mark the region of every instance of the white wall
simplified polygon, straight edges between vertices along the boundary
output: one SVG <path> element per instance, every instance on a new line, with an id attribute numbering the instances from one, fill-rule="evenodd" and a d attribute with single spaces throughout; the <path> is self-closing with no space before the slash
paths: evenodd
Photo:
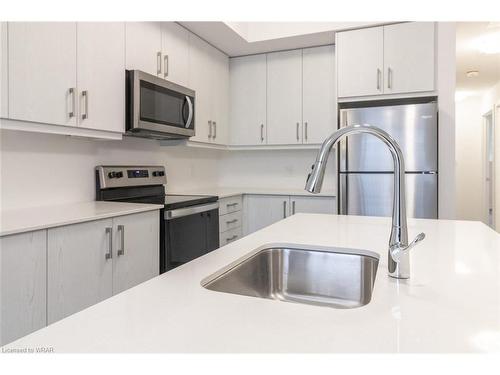
<path id="1" fill-rule="evenodd" d="M 456 103 L 456 200 L 457 204 L 456 209 L 456 218 L 463 220 L 476 220 L 480 221 L 484 219 L 483 208 L 483 161 L 482 148 L 483 136 L 481 114 L 481 96 L 471 96 Z"/>
<path id="2" fill-rule="evenodd" d="M 1 197 L 0 201 L 1 209 L 8 209 L 95 200 L 95 189 L 94 166 L 101 164 L 158 164 L 167 166 L 167 191 L 181 191 L 185 188 L 194 189 L 198 187 L 214 187 L 217 183 L 217 167 L 221 152 L 207 149 L 179 147 L 160 147 L 157 141 L 137 138 L 126 138 L 122 141 L 99 141 L 73 137 L 1 130 L 0 135 L 1 157 L 0 163 Z"/>
<path id="3" fill-rule="evenodd" d="M 243 151 L 233 151 L 226 153 L 220 161 L 219 168 L 219 185 L 231 187 L 262 187 L 292 189 L 304 189 L 306 178 L 316 158 L 317 150 L 311 150 L 275 150 Z M 336 191 L 336 171 L 334 158 L 330 156 L 323 186 L 325 190 Z"/>

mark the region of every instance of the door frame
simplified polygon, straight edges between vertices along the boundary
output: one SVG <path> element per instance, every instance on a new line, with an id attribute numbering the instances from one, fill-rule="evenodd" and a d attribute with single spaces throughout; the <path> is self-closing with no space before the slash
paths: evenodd
<path id="1" fill-rule="evenodd" d="M 495 229 L 496 222 L 495 218 L 496 214 L 495 179 L 495 167 L 496 169 L 495 161 L 496 157 L 495 152 L 495 139 L 496 135 L 495 130 L 495 120 L 494 116 L 498 106 L 494 104 L 493 108 L 483 113 L 481 117 L 482 135 L 482 168 L 483 176 L 482 180 L 483 200 L 482 204 L 483 210 L 482 214 L 484 223 L 489 225 L 488 201 L 489 201 L 488 192 L 488 185 L 486 182 L 486 176 L 488 175 L 487 168 L 488 170 L 487 161 L 488 157 L 487 136 L 488 132 L 486 127 L 491 120 L 491 136 L 493 144 L 493 157 L 490 180 L 490 193 L 492 197 L 491 205 L 492 209 L 491 227 Z"/>

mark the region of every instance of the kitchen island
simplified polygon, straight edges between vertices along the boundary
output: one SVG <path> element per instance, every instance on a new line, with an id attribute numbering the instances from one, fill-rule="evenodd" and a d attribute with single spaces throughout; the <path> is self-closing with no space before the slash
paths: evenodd
<path id="1" fill-rule="evenodd" d="M 480 222 L 408 219 L 409 239 L 421 232 L 426 232 L 426 239 L 411 251 L 411 279 L 397 280 L 387 276 L 387 246 L 391 223 L 390 218 L 309 214 L 296 214 L 206 255 L 18 340 L 2 348 L 3 352 L 28 350 L 39 347 L 52 348 L 54 352 L 331 352 L 500 352 L 500 235 Z M 371 302 L 360 308 L 343 309 L 284 302 L 212 291 L 203 288 L 200 283 L 203 279 L 262 245 L 276 243 L 362 249 L 379 254 L 380 259 Z"/>

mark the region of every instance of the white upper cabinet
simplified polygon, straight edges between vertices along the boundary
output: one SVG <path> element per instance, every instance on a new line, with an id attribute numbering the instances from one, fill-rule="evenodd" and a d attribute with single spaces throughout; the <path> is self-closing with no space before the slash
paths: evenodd
<path id="1" fill-rule="evenodd" d="M 327 46 L 303 49 L 303 92 L 302 96 L 303 108 L 303 132 L 302 136 L 304 144 L 318 144 L 323 142 L 337 127 L 335 84 L 335 65 L 334 46 Z"/>
<path id="2" fill-rule="evenodd" d="M 7 22 L 0 22 L 0 118 L 8 118 L 8 45 Z"/>
<path id="3" fill-rule="evenodd" d="M 267 54 L 267 143 L 272 145 L 293 144 L 302 143 L 302 50 L 293 50 Z"/>
<path id="4" fill-rule="evenodd" d="M 76 23 L 50 22 L 13 22 L 8 24 L 9 92 L 9 118 L 13 119 L 62 125 L 77 125 L 77 96 L 76 87 L 77 83 L 76 64 Z"/>
<path id="5" fill-rule="evenodd" d="M 161 36 L 162 44 L 162 77 L 169 81 L 176 83 L 183 86 L 188 86 L 189 78 L 189 67 L 188 63 L 189 57 L 189 33 L 186 29 L 174 22 L 164 22 L 162 25 L 162 32 Z"/>
<path id="6" fill-rule="evenodd" d="M 129 70 L 140 70 L 153 75 L 162 76 L 163 69 L 162 48 L 162 24 L 159 22 L 126 22 L 126 34 L 125 38 L 126 44 L 126 68 Z"/>
<path id="7" fill-rule="evenodd" d="M 119 132 L 124 132 L 125 95 L 125 23 L 82 22 L 77 24 L 77 65 L 79 113 L 79 123 L 81 127 Z"/>
<path id="8" fill-rule="evenodd" d="M 434 78 L 435 57 L 434 59 L 435 43 L 434 33 L 435 25 L 431 22 L 413 22 L 384 26 L 384 64 L 385 68 L 384 77 L 384 93 L 399 93 L 425 91 L 431 91 L 435 89 Z"/>
<path id="9" fill-rule="evenodd" d="M 338 97 L 374 95 L 383 94 L 383 27 L 377 27 L 343 32 L 338 33 L 336 41 Z"/>
<path id="10" fill-rule="evenodd" d="M 229 139 L 228 119 L 229 103 L 229 59 L 225 54 L 214 48 L 211 48 L 210 53 L 211 61 L 213 68 L 211 87 L 211 97 L 212 101 L 211 112 L 212 125 L 213 127 L 212 142 L 218 144 L 227 144 Z"/>
<path id="11" fill-rule="evenodd" d="M 258 145 L 266 143 L 266 71 L 267 67 L 265 54 L 234 58 L 230 58 L 230 105 L 229 110 L 230 116 L 230 143 L 233 145 Z"/>
<path id="12" fill-rule="evenodd" d="M 411 22 L 358 30 L 341 32 L 337 34 L 337 73 L 338 97 L 346 97 L 409 93 L 427 91 L 433 91 L 435 87 L 435 40 L 434 23 L 422 22 Z"/>

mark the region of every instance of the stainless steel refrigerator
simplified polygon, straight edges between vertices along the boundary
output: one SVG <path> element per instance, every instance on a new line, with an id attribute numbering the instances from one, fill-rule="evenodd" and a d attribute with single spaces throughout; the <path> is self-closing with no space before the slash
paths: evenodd
<path id="1" fill-rule="evenodd" d="M 437 103 L 434 97 L 423 102 L 408 104 L 408 102 L 380 102 L 375 105 L 354 103 L 339 105 L 339 123 L 341 127 L 354 124 L 367 124 L 376 126 L 388 132 L 399 144 L 404 155 L 405 163 L 407 212 L 408 217 L 425 218 L 438 218 L 438 136 Z M 393 162 L 390 152 L 383 142 L 370 134 L 358 134 L 347 137 L 339 146 L 339 214 L 376 216 L 391 216 L 393 193 Z"/>

